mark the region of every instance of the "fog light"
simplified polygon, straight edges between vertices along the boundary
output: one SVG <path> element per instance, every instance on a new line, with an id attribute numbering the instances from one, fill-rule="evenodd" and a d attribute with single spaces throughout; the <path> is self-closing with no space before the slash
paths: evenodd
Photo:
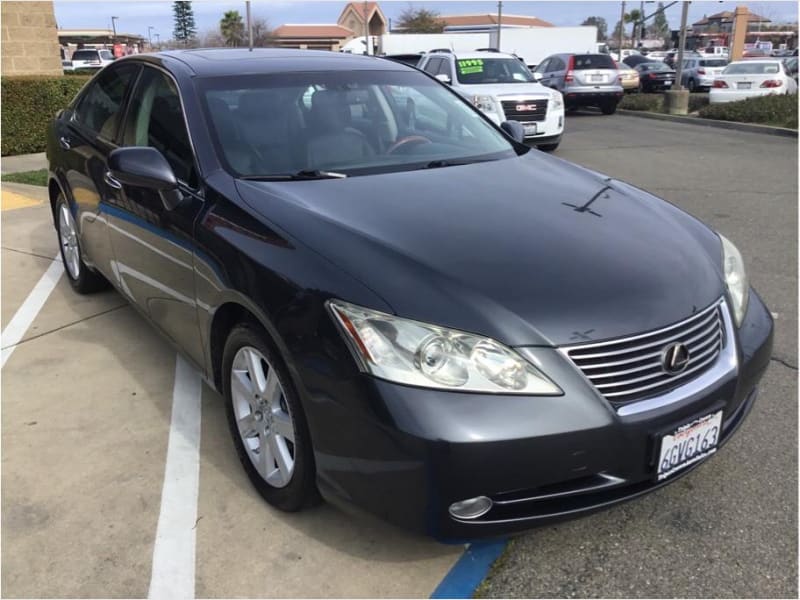
<path id="1" fill-rule="evenodd" d="M 477 497 L 457 502 L 450 505 L 449 512 L 453 517 L 461 519 L 475 519 L 485 514 L 491 509 L 493 504 L 490 498 L 483 496 Z"/>

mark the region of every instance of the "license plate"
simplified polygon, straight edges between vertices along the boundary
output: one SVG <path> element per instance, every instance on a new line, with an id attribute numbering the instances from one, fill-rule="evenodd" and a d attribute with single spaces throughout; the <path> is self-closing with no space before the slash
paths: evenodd
<path id="1" fill-rule="evenodd" d="M 740 89 L 750 89 L 751 87 L 751 82 L 741 82 L 737 84 L 737 88 Z"/>
<path id="2" fill-rule="evenodd" d="M 527 124 L 523 124 L 523 130 L 525 135 L 527 136 L 532 135 L 536 135 L 537 133 L 537 127 L 536 123 L 525 123 Z"/>
<path id="3" fill-rule="evenodd" d="M 662 437 L 658 463 L 657 478 L 660 481 L 714 453 L 717 447 L 722 423 L 722 410 L 678 427 L 672 434 L 667 434 Z"/>
<path id="4" fill-rule="evenodd" d="M 667 79 L 663 82 L 667 85 L 671 85 L 673 82 L 673 80 L 669 79 Z"/>
<path id="5" fill-rule="evenodd" d="M 591 75 L 590 77 L 590 81 L 595 82 L 603 82 L 606 78 L 602 75 Z"/>

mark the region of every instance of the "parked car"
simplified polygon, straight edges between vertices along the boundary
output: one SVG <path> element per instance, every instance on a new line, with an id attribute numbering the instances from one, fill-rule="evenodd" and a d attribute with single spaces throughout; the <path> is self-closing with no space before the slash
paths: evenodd
<path id="1" fill-rule="evenodd" d="M 639 92 L 660 92 L 671 88 L 675 80 L 676 74 L 674 70 L 664 63 L 659 61 L 640 63 L 634 67 L 639 73 Z"/>
<path id="2" fill-rule="evenodd" d="M 770 51 L 764 48 L 752 48 L 744 51 L 741 58 L 765 58 L 770 57 Z"/>
<path id="3" fill-rule="evenodd" d="M 776 94 L 796 94 L 798 89 L 798 84 L 788 71 L 783 62 L 779 59 L 768 58 L 768 59 L 738 61 L 730 63 L 716 79 L 710 93 L 709 102 L 713 104 L 736 101 L 752 97 Z"/>
<path id="4" fill-rule="evenodd" d="M 417 67 L 423 55 L 424 54 L 418 53 L 411 53 L 409 54 L 400 54 L 384 55 L 380 57 L 382 58 L 398 62 L 414 67 Z"/>
<path id="5" fill-rule="evenodd" d="M 725 58 L 699 58 L 691 57 L 685 59 L 681 75 L 681 82 L 690 92 L 707 91 L 712 87 L 715 79 L 724 69 L 728 62 Z"/>
<path id="6" fill-rule="evenodd" d="M 678 51 L 673 49 L 667 52 L 662 62 L 666 64 L 671 68 L 675 69 Z M 710 58 L 715 57 L 695 51 L 688 50 L 684 52 L 684 59 L 689 58 L 695 57 L 700 58 Z"/>
<path id="7" fill-rule="evenodd" d="M 639 91 L 639 72 L 624 63 L 620 63 L 619 66 L 619 74 L 620 82 L 625 92 L 635 91 Z"/>
<path id="8" fill-rule="evenodd" d="M 657 60 L 663 62 L 667 55 L 667 51 L 651 51 L 653 52 L 648 52 L 644 55 L 651 60 Z"/>
<path id="9" fill-rule="evenodd" d="M 784 66 L 787 73 L 798 83 L 798 57 L 791 57 L 784 60 Z"/>
<path id="10" fill-rule="evenodd" d="M 89 292 L 109 282 L 223 395 L 227 419 L 241 464 L 258 493 L 280 510 L 297 511 L 322 496 L 336 504 L 351 505 L 401 526 L 452 541 L 498 535 L 605 508 L 671 483 L 713 455 L 733 435 L 754 405 L 759 380 L 770 362 L 773 328 L 770 312 L 749 285 L 742 256 L 730 241 L 675 206 L 633 186 L 525 146 L 519 124 L 498 125 L 453 90 L 412 67 L 372 57 L 307 50 L 206 48 L 122 57 L 91 80 L 53 122 L 48 133 L 49 195 L 66 277 L 77 293 Z M 408 98 L 439 113 L 436 120 L 413 118 Z"/>
<path id="11" fill-rule="evenodd" d="M 115 61 L 113 54 L 109 50 L 103 49 L 79 49 L 74 51 L 71 57 L 71 61 L 73 66 L 73 70 L 82 69 L 99 69 Z"/>
<path id="12" fill-rule="evenodd" d="M 64 72 L 74 71 L 74 67 L 72 61 L 62 59 L 61 64 L 62 62 L 62 68 Z"/>
<path id="13" fill-rule="evenodd" d="M 646 56 L 639 54 L 635 54 L 624 58 L 622 62 L 632 68 L 634 68 L 639 64 L 647 62 L 664 62 L 651 59 Z"/>
<path id="14" fill-rule="evenodd" d="M 624 91 L 621 83 L 617 64 L 609 55 L 599 54 L 555 54 L 544 59 L 537 67 L 534 73 L 540 80 L 542 84 L 562 92 L 567 109 L 591 106 L 600 108 L 603 114 L 609 115 L 614 113 Z"/>
<path id="15" fill-rule="evenodd" d="M 515 56 L 503 53 L 482 51 L 455 53 L 448 50 L 439 50 L 426 53 L 418 67 L 449 86 L 471 102 L 485 115 L 497 124 L 507 120 L 515 120 L 522 123 L 527 141 L 546 151 L 553 151 L 559 146 L 564 126 L 564 101 L 561 93 L 549 89 L 537 82 L 530 70 Z"/>

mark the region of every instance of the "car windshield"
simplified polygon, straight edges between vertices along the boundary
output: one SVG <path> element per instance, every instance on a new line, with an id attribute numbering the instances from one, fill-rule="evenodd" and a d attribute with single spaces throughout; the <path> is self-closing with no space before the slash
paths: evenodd
<path id="1" fill-rule="evenodd" d="M 534 82 L 534 78 L 526 66 L 516 58 L 474 58 L 472 59 L 457 59 L 456 64 L 456 73 L 458 81 L 463 84 L 524 83 Z"/>
<path id="2" fill-rule="evenodd" d="M 603 69 L 615 69 L 617 68 L 613 60 L 609 55 L 601 54 L 591 54 L 589 55 L 575 55 L 573 58 L 573 69 L 576 70 Z"/>
<path id="3" fill-rule="evenodd" d="M 781 68 L 777 62 L 772 63 L 760 62 L 742 62 L 740 63 L 731 63 L 723 72 L 724 75 L 747 75 L 770 74 L 778 74 Z"/>
<path id="4" fill-rule="evenodd" d="M 366 175 L 372 173 L 440 167 L 513 157 L 516 153 L 510 141 L 452 91 L 419 72 L 381 71 L 347 71 L 301 72 L 208 78 L 200 81 L 203 98 L 219 154 L 227 168 L 234 176 L 275 178 Z"/>
<path id="5" fill-rule="evenodd" d="M 673 71 L 669 66 L 662 62 L 655 62 L 649 63 L 641 63 L 638 68 L 643 71 Z"/>
<path id="6" fill-rule="evenodd" d="M 72 58 L 73 61 L 78 60 L 99 60 L 99 55 L 97 50 L 78 50 L 73 53 Z"/>

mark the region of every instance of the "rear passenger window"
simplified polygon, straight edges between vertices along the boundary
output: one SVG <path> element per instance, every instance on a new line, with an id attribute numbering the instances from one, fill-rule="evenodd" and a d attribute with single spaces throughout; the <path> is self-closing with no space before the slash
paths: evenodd
<path id="1" fill-rule="evenodd" d="M 424 71 L 425 71 L 433 75 L 437 74 L 443 60 L 443 59 L 439 57 L 435 58 L 431 58 L 424 67 Z"/>
<path id="2" fill-rule="evenodd" d="M 561 58 L 557 57 L 553 57 L 550 61 L 548 68 L 548 72 L 553 72 L 565 70 L 566 66 L 564 62 Z"/>
<path id="3" fill-rule="evenodd" d="M 120 110 L 127 91 L 140 66 L 133 64 L 109 67 L 99 74 L 96 80 L 90 83 L 88 89 L 79 100 L 73 116 L 74 121 L 87 128 L 99 136 L 108 140 L 113 140 L 117 126 L 121 117 Z"/>

